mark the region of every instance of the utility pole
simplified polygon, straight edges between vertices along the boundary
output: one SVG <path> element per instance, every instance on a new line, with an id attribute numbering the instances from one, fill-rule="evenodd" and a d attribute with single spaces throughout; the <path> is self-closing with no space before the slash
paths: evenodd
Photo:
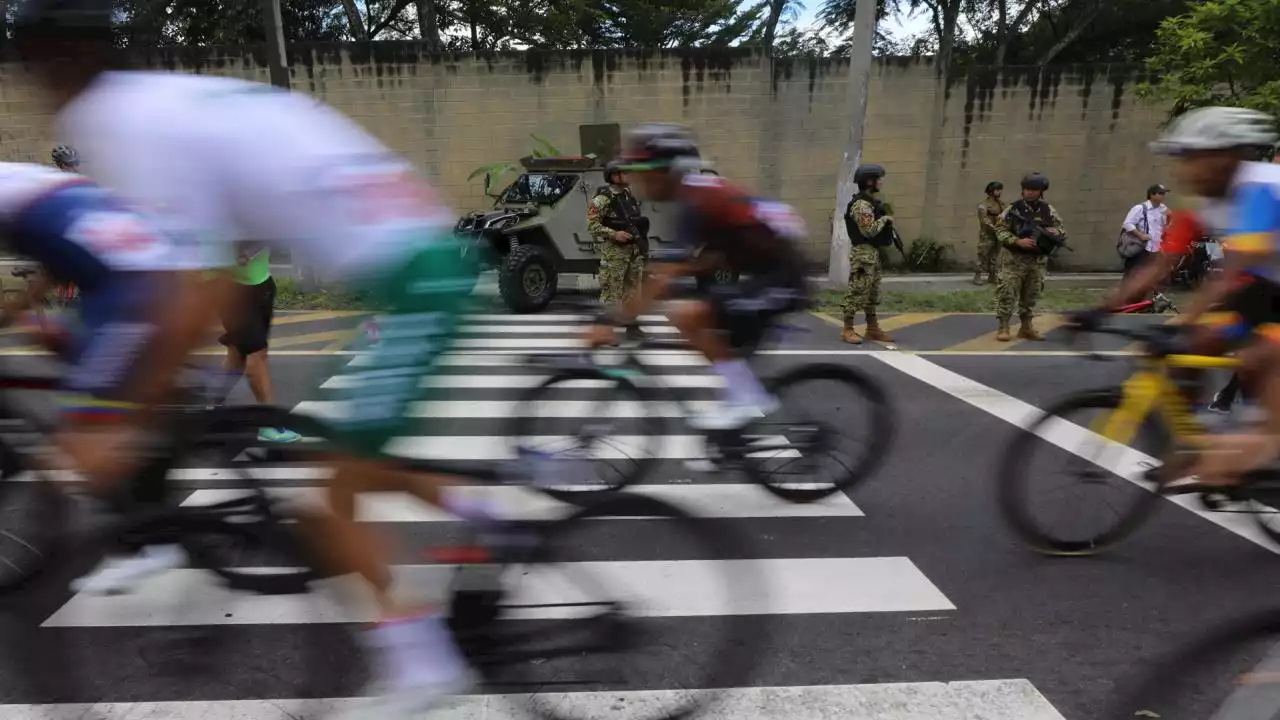
<path id="1" fill-rule="evenodd" d="M 288 72 L 280 6 L 280 0 L 261 0 L 261 4 L 266 38 L 265 47 L 271 85 L 288 90 L 290 84 Z"/>
<path id="2" fill-rule="evenodd" d="M 837 188 L 831 233 L 829 264 L 829 280 L 833 285 L 842 286 L 848 283 L 850 241 L 843 220 L 843 212 L 855 193 L 854 173 L 861 161 L 861 157 L 876 20 L 876 0 L 857 0 L 848 87 L 848 131 Z"/>

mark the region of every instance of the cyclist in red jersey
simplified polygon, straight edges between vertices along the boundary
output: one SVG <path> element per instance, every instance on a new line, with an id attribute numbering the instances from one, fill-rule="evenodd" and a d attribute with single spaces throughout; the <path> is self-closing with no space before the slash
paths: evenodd
<path id="1" fill-rule="evenodd" d="M 615 344 L 617 328 L 625 327 L 667 295 L 680 278 L 706 277 L 721 267 L 736 271 L 743 279 L 731 285 L 713 285 L 699 297 L 679 302 L 668 315 L 693 347 L 704 354 L 725 382 L 723 402 L 714 412 L 691 419 L 692 426 L 708 430 L 734 430 L 776 410 L 779 403 L 760 382 L 745 361 L 772 323 L 784 314 L 804 308 L 807 303 L 806 261 L 797 244 L 806 236 L 803 222 L 788 205 L 753 196 L 716 176 L 702 173 L 700 154 L 687 127 L 658 123 L 643 125 L 628 134 L 620 167 L 634 177 L 641 194 L 655 201 L 676 203 L 678 210 L 675 242 L 651 254 L 652 275 L 630 301 L 605 313 L 603 320 L 589 331 L 588 340 L 592 346 Z"/>

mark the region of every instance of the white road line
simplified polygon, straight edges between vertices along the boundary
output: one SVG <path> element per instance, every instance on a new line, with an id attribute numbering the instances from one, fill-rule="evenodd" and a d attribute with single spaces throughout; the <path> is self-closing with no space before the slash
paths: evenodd
<path id="1" fill-rule="evenodd" d="M 511 314 L 470 314 L 464 315 L 464 322 L 481 323 L 510 323 L 514 324 L 565 323 L 587 323 L 594 320 L 599 316 L 588 314 L 535 314 Z M 638 317 L 642 323 L 664 323 L 668 322 L 667 316 L 651 314 Z M 577 330 L 585 330 L 585 327 L 578 326 Z"/>
<path id="2" fill-rule="evenodd" d="M 420 386 L 426 388 L 483 389 L 525 389 L 535 387 L 546 381 L 549 375 L 433 375 L 422 379 Z M 676 388 L 722 388 L 725 382 L 721 376 L 709 373 L 701 375 L 670 375 L 652 376 L 652 384 Z M 365 381 L 356 375 L 335 375 L 323 383 L 320 389 L 345 389 L 357 387 Z M 608 388 L 615 384 L 610 380 L 575 380 L 558 384 L 557 388 L 568 389 Z"/>
<path id="3" fill-rule="evenodd" d="M 456 367 L 500 367 L 523 366 L 528 364 L 520 354 L 468 353 L 447 353 L 440 360 L 441 366 Z M 643 351 L 636 354 L 645 365 L 667 367 L 704 367 L 710 365 L 709 361 L 700 353 L 685 351 Z M 359 355 L 348 366 L 357 367 L 368 365 L 371 355 Z M 602 351 L 599 356 L 608 362 L 610 352 Z M 546 353 L 524 353 L 528 354 L 548 354 Z"/>
<path id="4" fill-rule="evenodd" d="M 811 503 L 790 503 L 774 497 L 762 488 L 752 484 L 719 484 L 657 485 L 629 486 L 627 493 L 652 497 L 669 502 L 701 518 L 832 517 L 861 517 L 865 514 L 843 493 L 837 493 L 823 500 Z M 456 517 L 403 493 L 361 493 L 356 508 L 358 521 L 388 523 L 456 522 Z M 535 520 L 560 518 L 566 514 L 566 505 L 535 490 L 508 486 L 476 486 L 456 490 L 487 499 L 506 519 Z M 246 494 L 246 489 L 198 489 L 183 502 L 182 506 L 203 506 L 235 499 Z M 268 488 L 271 495 L 290 502 L 323 502 L 323 488 Z"/>
<path id="5" fill-rule="evenodd" d="M 463 334 L 489 335 L 508 334 L 531 335 L 582 335 L 589 327 L 585 325 L 559 325 L 520 323 L 507 325 L 460 325 L 458 331 Z M 651 334 L 679 334 L 679 330 L 673 326 L 665 325 L 642 325 L 642 331 Z"/>
<path id="6" fill-rule="evenodd" d="M 407 416 L 422 418 L 514 418 L 518 410 L 524 417 L 553 418 L 589 418 L 604 413 L 613 418 L 631 418 L 650 417 L 673 418 L 684 417 L 686 413 L 682 406 L 672 403 L 645 403 L 641 401 L 618 401 L 607 404 L 583 400 L 543 401 L 536 403 L 521 403 L 517 401 L 457 401 L 418 402 L 411 405 Z M 349 412 L 346 401 L 303 401 L 294 408 L 294 412 L 326 419 L 343 417 Z M 690 401 L 686 403 L 688 410 L 700 413 L 712 411 L 721 404 L 717 401 Z"/>
<path id="7" fill-rule="evenodd" d="M 1022 678 L 977 681 L 740 688 L 725 690 L 679 690 L 548 693 L 537 696 L 541 703 L 555 704 L 563 716 L 602 718 L 619 716 L 619 707 L 669 707 L 690 695 L 703 696 L 712 704 L 697 716 L 702 720 L 937 720 L 942 718 L 996 720 L 1066 720 L 1030 682 Z M 295 720 L 300 717 L 335 717 L 359 707 L 354 699 L 263 700 L 35 705 L 0 705 L 0 720 L 80 720 L 87 716 L 107 720 Z M 477 695 L 457 697 L 447 713 L 454 720 L 514 720 L 528 718 L 527 695 Z"/>
<path id="8" fill-rule="evenodd" d="M 443 460 L 472 460 L 481 461 L 515 459 L 512 439 L 494 436 L 410 436 L 392 439 L 384 449 L 388 453 L 404 457 Z M 704 437 L 699 435 L 635 436 L 599 437 L 592 446 L 593 458 L 631 460 L 645 457 L 648 444 L 657 439 L 656 451 L 650 451 L 649 456 L 667 459 L 700 459 L 708 456 Z M 571 452 L 578 444 L 578 439 L 570 436 L 532 436 L 519 439 L 521 445 L 530 449 L 552 454 Z M 772 449 L 752 455 L 768 457 L 801 457 L 798 451 L 780 449 L 788 442 L 785 436 L 761 436 L 753 441 L 757 444 L 768 444 Z"/>
<path id="9" fill-rule="evenodd" d="M 531 568 L 519 577 L 509 603 L 540 605 L 624 600 L 630 614 L 648 617 L 705 617 L 709 616 L 942 611 L 956 608 L 907 557 L 875 557 L 871 558 L 793 558 L 757 560 L 607 561 L 572 563 L 573 571 Z M 317 582 L 335 591 L 289 596 L 259 596 L 230 592 L 212 572 L 182 568 L 156 577 L 125 596 L 76 595 L 45 621 L 41 627 L 109 627 L 339 623 L 372 622 L 376 615 L 365 586 L 347 577 Z M 447 565 L 393 565 L 397 586 L 428 602 L 442 602 L 455 569 Z M 558 605 L 520 610 L 519 619 L 578 618 L 589 610 Z M 760 594 L 722 598 L 725 578 L 750 578 Z M 607 588 L 608 597 L 583 595 L 587 588 Z M 575 574 L 588 579 L 576 584 L 565 582 Z M 331 597 L 342 597 L 345 602 L 331 602 Z"/>
<path id="10" fill-rule="evenodd" d="M 874 358 L 892 367 L 1017 427 L 1025 427 L 1041 410 L 1029 404 L 919 357 L 892 352 L 876 352 Z M 1160 460 L 1141 452 L 1109 440 L 1085 428 L 1061 419 L 1056 419 L 1041 426 L 1037 433 L 1044 440 L 1146 489 L 1150 486 L 1141 480 L 1145 470 Z M 1274 553 L 1280 554 L 1280 548 L 1263 533 L 1248 514 L 1216 513 L 1204 509 L 1196 495 L 1164 496 L 1167 500 L 1217 525 Z M 989 452 L 999 452 L 1001 448 L 995 447 Z M 1095 452 L 1103 446 L 1106 452 Z"/>

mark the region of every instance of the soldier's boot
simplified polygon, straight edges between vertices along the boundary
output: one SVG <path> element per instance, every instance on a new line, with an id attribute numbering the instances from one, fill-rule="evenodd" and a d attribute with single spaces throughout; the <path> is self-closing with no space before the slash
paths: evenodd
<path id="1" fill-rule="evenodd" d="M 987 279 L 987 283 L 993 285 L 996 283 L 996 273 L 994 269 L 988 270 Z"/>
<path id="2" fill-rule="evenodd" d="M 877 315 L 872 314 L 867 314 L 867 326 L 865 334 L 866 338 L 873 341 L 889 343 L 893 341 L 892 337 L 879 327 Z"/>
<path id="3" fill-rule="evenodd" d="M 1010 327 L 1010 321 L 1007 319 L 998 319 L 998 328 L 996 336 L 996 340 L 1000 342 L 1007 342 L 1011 340 Z"/>
<path id="4" fill-rule="evenodd" d="M 1025 315 L 1020 317 L 1020 328 L 1018 334 L 1018 338 L 1035 341 L 1042 341 L 1046 338 L 1035 329 L 1032 316 Z"/>
<path id="5" fill-rule="evenodd" d="M 855 319 L 852 317 L 845 317 L 841 338 L 843 342 L 856 345 L 862 344 L 862 337 L 857 334 L 855 327 Z"/>
<path id="6" fill-rule="evenodd" d="M 972 284 L 976 286 L 982 286 L 984 283 L 982 275 L 981 269 L 975 269 L 974 274 L 972 280 Z"/>

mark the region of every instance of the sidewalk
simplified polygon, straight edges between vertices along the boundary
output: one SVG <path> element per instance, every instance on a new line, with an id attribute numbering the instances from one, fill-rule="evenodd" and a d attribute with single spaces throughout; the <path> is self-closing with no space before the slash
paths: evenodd
<path id="1" fill-rule="evenodd" d="M 883 277 L 882 283 L 886 290 L 904 292 L 948 292 L 977 289 L 971 282 L 972 274 L 956 273 L 922 274 L 890 274 Z M 1045 281 L 1060 287 L 1108 288 L 1118 285 L 1122 277 L 1121 272 L 1107 273 L 1049 273 Z M 561 274 L 559 292 L 563 294 L 596 293 L 599 289 L 598 280 L 595 276 L 582 274 Z M 496 275 L 492 272 L 483 274 L 477 288 L 477 292 L 495 295 L 497 291 Z M 822 289 L 843 289 L 844 283 L 832 284 L 825 275 L 810 275 L 811 280 Z"/>

